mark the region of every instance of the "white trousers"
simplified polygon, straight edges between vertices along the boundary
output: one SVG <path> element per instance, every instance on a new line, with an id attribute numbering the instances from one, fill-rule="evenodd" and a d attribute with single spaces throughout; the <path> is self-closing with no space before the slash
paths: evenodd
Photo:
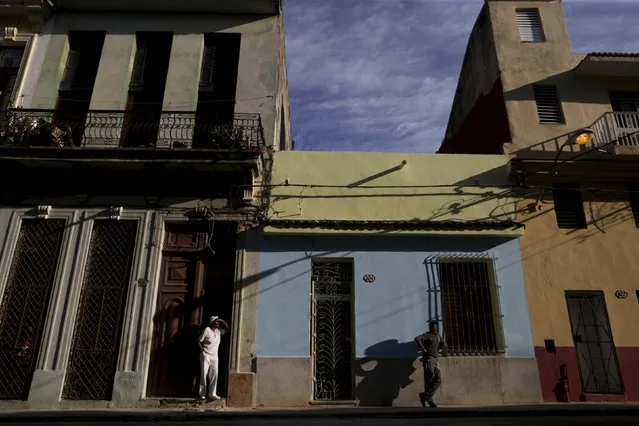
<path id="1" fill-rule="evenodd" d="M 201 367 L 199 393 L 200 397 L 206 397 L 211 398 L 218 395 L 216 393 L 217 391 L 218 365 L 219 361 L 217 356 L 206 354 L 202 352 L 200 357 Z M 208 385 L 208 394 L 207 391 L 207 383 Z"/>

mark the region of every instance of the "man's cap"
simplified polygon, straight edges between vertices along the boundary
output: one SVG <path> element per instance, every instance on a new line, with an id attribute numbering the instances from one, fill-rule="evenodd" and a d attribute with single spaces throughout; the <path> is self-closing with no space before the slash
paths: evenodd
<path id="1" fill-rule="evenodd" d="M 211 324 L 220 317 L 216 316 L 211 316 L 209 320 L 209 324 Z"/>
<path id="2" fill-rule="evenodd" d="M 429 324 L 430 326 L 439 325 L 439 322 L 437 321 L 429 321 Z"/>

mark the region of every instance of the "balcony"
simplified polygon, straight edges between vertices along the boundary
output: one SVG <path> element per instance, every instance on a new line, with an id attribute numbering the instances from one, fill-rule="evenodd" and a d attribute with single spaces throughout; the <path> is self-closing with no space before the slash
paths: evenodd
<path id="1" fill-rule="evenodd" d="M 611 155 L 624 157 L 639 156 L 639 112 L 610 112 L 604 114 L 592 124 L 585 126 L 593 130 L 594 135 L 592 143 L 584 146 L 574 145 L 570 146 L 566 145 L 575 130 L 559 136 L 511 153 L 516 159 L 554 159 L 561 149 L 560 159 L 567 159 L 579 153 L 580 157 L 593 159 L 599 157 L 609 159 Z"/>
<path id="2" fill-rule="evenodd" d="M 265 147 L 265 139 L 259 114 L 234 114 L 223 119 L 195 112 L 147 111 L 75 111 L 20 109 L 14 109 L 7 112 L 0 126 L 0 156 L 7 158 L 18 156 L 58 158 L 111 158 L 196 159 L 211 158 L 210 154 L 244 154 L 258 156 Z"/>
<path id="3" fill-rule="evenodd" d="M 576 182 L 619 183 L 636 182 L 639 177 L 639 168 L 636 163 L 639 158 L 639 112 L 608 112 L 587 127 L 593 130 L 593 141 L 587 145 L 577 145 L 569 143 L 571 137 L 578 129 L 576 128 L 570 132 L 514 152 L 510 152 L 515 169 L 528 175 L 528 183 L 534 183 L 537 178 L 552 175 L 554 181 Z"/>
<path id="4" fill-rule="evenodd" d="M 594 131 L 593 148 L 599 148 L 616 155 L 639 155 L 639 112 L 613 112 L 605 114 L 598 120 L 589 127 Z"/>

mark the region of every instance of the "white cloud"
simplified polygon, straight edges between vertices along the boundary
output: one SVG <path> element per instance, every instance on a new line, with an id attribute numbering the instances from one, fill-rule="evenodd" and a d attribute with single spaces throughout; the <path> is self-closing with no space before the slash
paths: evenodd
<path id="1" fill-rule="evenodd" d="M 298 149 L 433 152 L 438 148 L 444 133 L 467 40 L 483 0 L 286 0 L 285 17 L 293 129 Z M 566 0 L 565 7 L 573 43 L 577 51 L 611 50 L 618 51 L 639 51 L 639 27 L 628 21 L 639 13 L 639 4 L 606 1 Z"/>

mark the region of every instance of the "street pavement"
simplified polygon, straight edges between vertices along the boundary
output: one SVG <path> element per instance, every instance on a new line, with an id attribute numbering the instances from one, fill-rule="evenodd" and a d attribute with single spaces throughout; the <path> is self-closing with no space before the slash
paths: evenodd
<path id="1" fill-rule="evenodd" d="M 97 425 L 119 423 L 135 423 L 139 425 L 147 425 L 188 423 L 209 424 L 216 426 L 272 426 L 277 425 L 292 426 L 296 425 L 309 426 L 329 424 L 333 426 L 379 426 L 422 425 L 435 426 L 446 425 L 461 426 L 484 425 L 542 426 L 563 425 L 596 426 L 639 425 L 639 404 L 541 404 L 525 406 L 461 407 L 449 407 L 433 409 L 389 407 L 379 408 L 354 407 L 346 408 L 321 408 L 269 410 L 263 409 L 248 410 L 236 409 L 221 409 L 147 410 L 25 410 L 10 412 L 0 412 L 0 425 L 60 424 Z"/>
<path id="2" fill-rule="evenodd" d="M 516 417 L 440 418 L 414 418 L 410 419 L 398 418 L 301 418 L 297 417 L 289 418 L 266 418 L 212 419 L 197 421 L 198 425 L 227 426 L 317 426 L 323 425 L 338 426 L 475 426 L 495 425 L 504 426 L 563 426 L 567 425 L 586 426 L 604 426 L 639 425 L 639 417 L 633 416 L 588 416 L 570 417 L 560 416 L 558 417 Z M 79 422 L 75 425 L 93 425 L 122 424 L 121 420 L 109 422 Z M 157 426 L 159 422 L 147 421 L 134 421 L 125 423 L 134 423 L 138 426 Z M 2 425 L 42 425 L 41 421 L 30 423 L 21 423 L 3 422 Z M 186 423 L 190 421 L 162 421 L 161 424 L 175 424 Z M 49 425 L 66 425 L 66 422 L 58 422 L 54 421 L 45 422 Z"/>

